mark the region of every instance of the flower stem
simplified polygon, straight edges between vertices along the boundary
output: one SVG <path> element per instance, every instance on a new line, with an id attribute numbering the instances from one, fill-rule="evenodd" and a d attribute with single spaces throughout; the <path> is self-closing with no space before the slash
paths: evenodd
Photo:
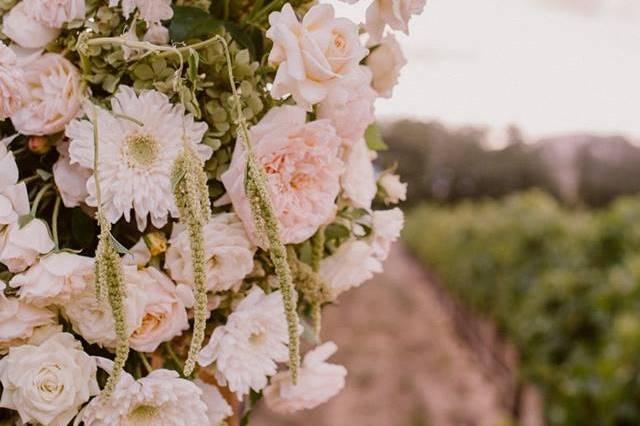
<path id="1" fill-rule="evenodd" d="M 169 357 L 175 365 L 175 366 L 181 373 L 184 369 L 184 365 L 183 364 L 176 354 L 171 346 L 170 342 L 164 342 L 164 347 Z"/>
<path id="2" fill-rule="evenodd" d="M 37 174 L 25 178 L 19 181 L 19 183 L 24 183 L 27 185 L 32 182 L 42 178 Z"/>
<path id="3" fill-rule="evenodd" d="M 52 216 L 52 230 L 53 238 L 55 245 L 55 251 L 59 250 L 60 246 L 59 247 L 58 226 L 58 217 L 60 208 L 61 200 L 61 196 L 57 195 L 54 206 Z"/>
<path id="4" fill-rule="evenodd" d="M 141 352 L 138 352 L 138 355 L 147 372 L 147 373 L 151 373 L 153 370 L 153 369 L 148 360 L 145 354 Z"/>
<path id="5" fill-rule="evenodd" d="M 46 193 L 53 185 L 52 183 L 47 183 L 42 187 L 36 195 L 33 202 L 32 207 L 30 212 L 31 216 L 35 217 L 36 216 L 39 204 Z"/>

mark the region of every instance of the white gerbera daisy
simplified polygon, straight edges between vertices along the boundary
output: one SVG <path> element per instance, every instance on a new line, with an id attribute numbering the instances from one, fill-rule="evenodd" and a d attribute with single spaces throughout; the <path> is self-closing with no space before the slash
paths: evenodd
<path id="1" fill-rule="evenodd" d="M 207 406 L 207 416 L 210 422 L 202 426 L 219 426 L 225 419 L 233 414 L 232 408 L 222 395 L 217 387 L 204 382 L 200 378 L 193 381 L 202 391 L 202 400 Z"/>
<path id="2" fill-rule="evenodd" d="M 90 402 L 76 420 L 77 425 L 82 421 L 85 426 L 134 426 L 138 425 L 173 426 L 201 426 L 208 425 L 207 406 L 201 399 L 202 390 L 191 381 L 180 378 L 177 372 L 163 369 L 153 371 L 147 376 L 136 381 L 131 375 L 124 372 L 111 397 L 101 394 Z"/>
<path id="3" fill-rule="evenodd" d="M 345 384 L 345 378 L 347 371 L 343 366 L 329 363 L 325 361 L 338 350 L 334 342 L 326 342 L 306 354 L 298 374 L 298 382 L 294 385 L 290 371 L 280 372 L 271 379 L 271 383 L 264 391 L 265 400 L 269 408 L 276 412 L 286 414 L 305 409 L 312 409 L 324 403 L 340 392 Z"/>
<path id="4" fill-rule="evenodd" d="M 178 211 L 173 198 L 171 183 L 171 174 L 174 163 L 182 151 L 184 138 L 198 146 L 198 151 L 207 159 L 211 154 L 211 148 L 199 144 L 208 126 L 204 123 L 196 122 L 191 114 L 186 114 L 183 106 L 171 104 L 167 96 L 157 91 L 142 91 L 138 96 L 131 87 L 120 86 L 111 102 L 112 112 L 97 108 L 97 116 L 100 156 L 99 170 L 102 201 L 106 218 L 113 223 L 123 216 L 129 222 L 131 209 L 135 209 L 135 215 L 139 230 L 145 230 L 148 214 L 154 226 L 161 227 L 167 223 L 167 214 L 177 218 Z M 69 149 L 71 164 L 78 163 L 83 167 L 93 169 L 94 145 L 93 125 L 91 121 L 76 119 L 69 124 L 65 133 L 71 140 Z M 88 193 L 87 204 L 97 206 L 94 174 L 87 182 Z"/>
<path id="5" fill-rule="evenodd" d="M 229 389 L 237 394 L 239 400 L 252 389 L 258 392 L 267 385 L 267 377 L 277 373 L 277 362 L 285 362 L 288 358 L 288 334 L 281 292 L 277 291 L 266 295 L 260 287 L 254 287 L 244 300 L 240 303 L 229 317 L 226 324 L 215 329 L 209 342 L 199 354 L 198 362 L 203 366 L 216 362 L 216 379 L 223 384 L 228 384 Z"/>

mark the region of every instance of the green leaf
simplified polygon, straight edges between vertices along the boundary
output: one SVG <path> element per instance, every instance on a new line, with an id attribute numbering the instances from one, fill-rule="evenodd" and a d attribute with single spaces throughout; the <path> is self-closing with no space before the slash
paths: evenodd
<path id="1" fill-rule="evenodd" d="M 198 67 L 200 58 L 198 53 L 193 49 L 189 49 L 188 66 L 187 74 L 190 81 L 194 83 L 197 81 L 198 75 Z"/>
<path id="2" fill-rule="evenodd" d="M 31 222 L 34 218 L 35 217 L 30 214 L 25 214 L 27 215 L 20 216 L 17 223 L 20 229 L 24 228 L 27 224 Z"/>
<path id="3" fill-rule="evenodd" d="M 184 177 L 187 171 L 183 168 L 181 168 L 178 173 L 178 174 L 172 176 L 171 182 L 172 192 L 175 191 L 176 187 L 177 187 Z"/>
<path id="4" fill-rule="evenodd" d="M 110 241 L 113 246 L 119 254 L 130 254 L 130 251 L 123 245 L 111 234 L 109 234 L 110 236 Z"/>
<path id="5" fill-rule="evenodd" d="M 231 22 L 224 22 L 224 27 L 232 37 L 234 41 L 244 48 L 248 49 L 250 58 L 257 58 L 257 47 L 256 43 L 250 34 L 253 32 L 251 28 L 244 26 Z M 261 34 L 260 39 L 263 38 Z"/>
<path id="6" fill-rule="evenodd" d="M 208 35 L 223 27 L 224 23 L 220 20 L 214 18 L 206 12 L 198 8 L 183 6 L 174 6 L 174 16 L 169 26 L 170 37 L 173 42 L 183 42 L 192 38 L 196 38 Z"/>
<path id="7" fill-rule="evenodd" d="M 350 230 L 345 226 L 337 223 L 333 223 L 328 225 L 325 229 L 326 240 L 349 238 L 350 234 Z"/>
<path id="8" fill-rule="evenodd" d="M 379 127 L 375 123 L 368 126 L 366 130 L 364 135 L 367 146 L 370 150 L 377 151 L 383 151 L 388 149 L 388 147 L 385 143 L 382 137 Z"/>
<path id="9" fill-rule="evenodd" d="M 303 331 L 302 338 L 315 346 L 321 343 L 315 333 L 313 327 L 305 317 L 301 316 L 300 315 L 299 320 L 303 327 Z"/>
<path id="10" fill-rule="evenodd" d="M 262 393 L 255 392 L 254 390 L 251 390 L 249 396 L 248 401 L 245 402 L 242 417 L 240 422 L 240 426 L 248 426 L 250 422 L 250 418 L 253 410 L 262 397 Z"/>
<path id="11" fill-rule="evenodd" d="M 53 175 L 49 172 L 45 170 L 41 169 L 37 169 L 36 172 L 37 175 L 44 181 L 48 181 Z"/>

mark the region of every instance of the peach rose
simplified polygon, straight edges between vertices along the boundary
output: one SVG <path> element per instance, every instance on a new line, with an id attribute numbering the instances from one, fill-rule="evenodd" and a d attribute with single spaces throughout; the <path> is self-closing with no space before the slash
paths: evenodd
<path id="1" fill-rule="evenodd" d="M 317 117 L 323 119 L 329 119 L 340 137 L 352 143 L 363 137 L 368 126 L 375 121 L 375 112 L 374 103 L 378 94 L 371 88 L 372 72 L 368 67 L 361 66 L 331 86 L 327 98 L 318 105 Z"/>
<path id="2" fill-rule="evenodd" d="M 24 107 L 17 111 L 12 115 L 11 119 L 17 131 L 26 135 L 48 135 L 64 130 L 66 124 L 77 115 L 81 107 L 80 76 L 77 69 L 61 55 L 48 52 L 25 67 L 25 74 L 29 95 L 26 100 Z"/>
<path id="3" fill-rule="evenodd" d="M 269 59 L 270 64 L 279 66 L 271 93 L 274 98 L 280 99 L 290 93 L 299 105 L 308 110 L 315 104 L 326 98 L 330 84 L 353 71 L 369 51 L 361 45 L 356 24 L 345 18 L 335 18 L 333 6 L 325 4 L 317 5 L 308 10 L 301 23 L 296 17 L 292 7 L 287 2 L 280 12 L 273 12 L 269 17 L 270 27 L 266 34 L 274 43 Z"/>
<path id="4" fill-rule="evenodd" d="M 129 275 L 129 282 L 139 287 L 147 296 L 142 318 L 138 327 L 134 330 L 129 339 L 130 346 L 135 350 L 141 352 L 154 352 L 162 342 L 169 341 L 180 334 L 189 327 L 186 309 L 177 294 L 175 284 L 164 274 L 153 267 L 148 267 Z"/>
<path id="5" fill-rule="evenodd" d="M 304 241 L 313 235 L 318 227 L 331 221 L 335 217 L 336 209 L 335 200 L 340 188 L 339 180 L 343 167 L 338 155 L 340 139 L 328 120 L 318 120 L 305 124 L 306 115 L 303 108 L 292 106 L 275 107 L 256 125 L 251 128 L 249 134 L 258 162 L 262 164 L 266 173 L 271 197 L 280 226 L 280 237 L 285 244 L 298 243 Z M 238 139 L 230 167 L 221 177 L 236 212 L 243 222 L 249 236 L 253 242 L 264 247 L 264 242 L 257 234 L 249 202 L 245 192 L 246 150 L 243 141 Z"/>
<path id="6" fill-rule="evenodd" d="M 421 15 L 427 0 L 375 0 L 368 8 L 366 14 L 366 29 L 370 36 L 368 44 L 371 45 L 378 44 L 382 38 L 384 30 L 387 25 L 394 30 L 401 31 L 409 35 L 409 29 L 408 25 L 412 15 Z"/>

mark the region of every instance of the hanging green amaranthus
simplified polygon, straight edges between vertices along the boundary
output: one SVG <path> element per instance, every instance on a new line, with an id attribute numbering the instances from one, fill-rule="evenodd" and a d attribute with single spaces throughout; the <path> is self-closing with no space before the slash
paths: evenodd
<path id="1" fill-rule="evenodd" d="M 270 258 L 274 265 L 279 281 L 282 294 L 289 335 L 289 368 L 291 372 L 293 382 L 296 383 L 298 366 L 300 362 L 297 303 L 292 274 L 287 258 L 287 251 L 280 238 L 279 225 L 275 211 L 271 201 L 267 185 L 267 179 L 264 169 L 256 159 L 251 143 L 239 96 L 234 79 L 231 59 L 227 43 L 223 37 L 215 36 L 224 47 L 233 99 L 235 105 L 241 142 L 246 146 L 247 158 L 245 180 L 245 190 L 249 199 L 255 223 L 258 230 L 267 240 Z"/>
<path id="2" fill-rule="evenodd" d="M 114 245 L 114 239 L 111 233 L 111 225 L 104 215 L 102 207 L 99 172 L 99 140 L 97 114 L 94 106 L 92 119 L 94 144 L 94 177 L 96 188 L 97 210 L 97 219 L 100 229 L 99 241 L 96 251 L 94 272 L 95 276 L 96 297 L 102 303 L 107 295 L 112 312 L 117 340 L 116 345 L 116 353 L 113 367 L 105 388 L 106 396 L 110 395 L 118 382 L 129 354 L 129 347 L 126 320 L 126 314 L 124 308 L 125 293 L 123 272 L 120 257 Z"/>
<path id="3" fill-rule="evenodd" d="M 203 230 L 212 215 L 208 192 L 206 175 L 204 171 L 204 163 L 189 141 L 185 138 L 182 156 L 177 159 L 173 170 L 174 196 L 180 215 L 180 221 L 186 225 L 190 246 L 194 291 L 194 327 L 187 360 L 183 372 L 185 376 L 191 375 L 195 367 L 197 355 L 202 346 L 205 334 L 207 298 L 206 291 L 205 258 Z"/>

